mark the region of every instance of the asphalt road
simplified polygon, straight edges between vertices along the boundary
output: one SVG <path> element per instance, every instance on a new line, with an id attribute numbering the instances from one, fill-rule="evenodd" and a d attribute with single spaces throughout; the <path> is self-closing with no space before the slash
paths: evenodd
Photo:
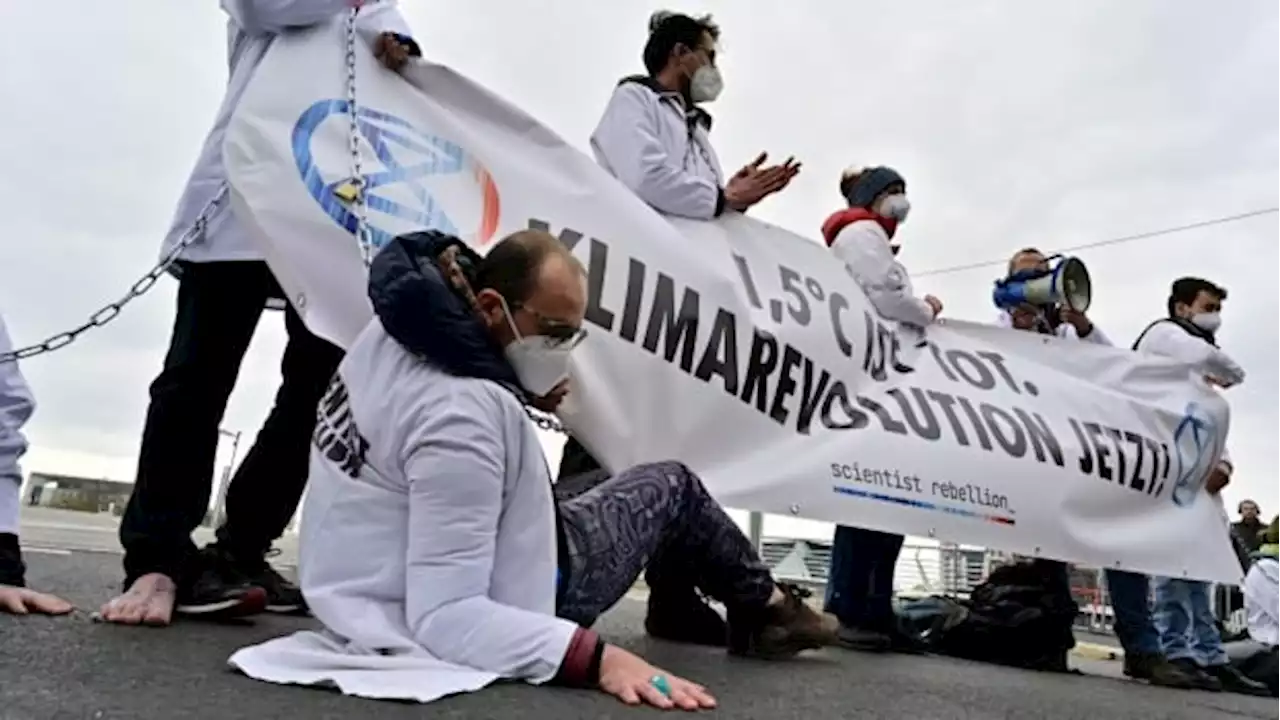
<path id="1" fill-rule="evenodd" d="M 119 556 L 109 553 L 39 550 L 28 555 L 30 582 L 63 594 L 84 609 L 67 618 L 0 617 L 0 719 L 201 720 L 293 718 L 347 720 L 354 717 L 555 720 L 655 717 L 658 711 L 629 709 L 598 693 L 510 684 L 424 706 L 347 698 L 330 691 L 262 684 L 229 671 L 224 661 L 235 649 L 304 627 L 307 620 L 270 617 L 239 626 L 182 623 L 167 629 L 131 629 L 94 624 L 88 614 L 119 586 Z M 1215 718 L 1278 718 L 1275 700 L 1156 689 L 1107 677 L 1039 674 L 942 658 L 862 655 L 831 649 L 790 663 L 776 664 L 728 659 L 718 651 L 681 647 L 647 640 L 640 631 L 642 604 L 628 599 L 603 619 L 599 628 L 607 638 L 640 653 L 669 670 L 707 684 L 721 700 L 716 716 L 744 720 L 791 718 L 908 718 L 980 720 L 1050 718 L 1103 720 L 1118 717 L 1208 720 Z M 1076 659 L 1085 672 L 1116 675 L 1116 664 Z"/>

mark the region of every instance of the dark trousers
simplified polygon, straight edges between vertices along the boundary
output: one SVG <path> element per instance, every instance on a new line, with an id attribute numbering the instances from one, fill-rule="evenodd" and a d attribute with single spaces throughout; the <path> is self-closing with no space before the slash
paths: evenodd
<path id="1" fill-rule="evenodd" d="M 264 262 L 185 263 L 179 284 L 176 318 L 163 369 L 152 383 L 136 479 L 120 528 L 127 582 L 156 571 L 180 580 L 196 550 L 190 536 L 205 516 L 210 499 L 220 424 L 243 359 L 268 299 L 282 296 L 281 290 Z M 217 530 L 219 545 L 238 556 L 260 559 L 284 530 L 296 509 L 307 479 L 310 439 L 315 425 L 317 404 L 342 358 L 342 350 L 310 333 L 292 307 L 284 311 L 288 340 L 281 365 L 282 382 L 267 420 L 230 482 L 226 498 L 226 524 Z"/>
<path id="2" fill-rule="evenodd" d="M 571 498 L 558 500 L 568 563 L 557 614 L 587 627 L 625 595 L 643 571 L 654 593 L 670 578 L 696 578 L 696 585 L 709 596 L 724 603 L 729 608 L 757 609 L 765 607 L 775 587 L 770 571 L 742 531 L 709 494 L 698 477 L 678 461 L 636 465 Z"/>
<path id="3" fill-rule="evenodd" d="M 838 526 L 835 532 L 827 586 L 826 611 L 835 615 L 842 625 L 869 630 L 888 632 L 894 627 L 894 614 L 892 602 L 894 569 L 904 540 L 904 536 L 854 527 Z"/>

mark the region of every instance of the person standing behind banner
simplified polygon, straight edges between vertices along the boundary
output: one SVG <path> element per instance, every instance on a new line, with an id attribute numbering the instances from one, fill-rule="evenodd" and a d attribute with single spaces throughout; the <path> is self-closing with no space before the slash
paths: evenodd
<path id="1" fill-rule="evenodd" d="M 895 321 L 909 332 L 920 331 L 933 322 L 942 309 L 942 302 L 930 295 L 916 297 L 906 268 L 895 259 L 900 247 L 894 240 L 899 224 L 904 221 L 910 208 L 903 177 L 892 168 L 882 167 L 845 170 L 838 186 L 849 207 L 832 214 L 821 227 L 825 242 L 843 263 L 882 318 Z M 863 651 L 882 651 L 897 648 L 907 649 L 903 635 L 899 633 L 892 603 L 894 570 L 904 539 L 902 535 L 841 525 L 836 528 L 827 583 L 826 611 L 836 616 L 840 624 L 837 637 L 842 646 Z"/>
<path id="2" fill-rule="evenodd" d="M 0 362 L 0 613 L 23 615 L 33 613 L 60 615 L 68 613 L 73 609 L 71 604 L 60 598 L 25 588 L 25 570 L 19 540 L 20 497 L 23 480 L 18 460 L 26 452 L 28 444 L 22 430 L 35 408 L 34 400 L 16 361 Z M 0 316 L 0 356 L 13 351 L 13 347 L 4 322 Z"/>
<path id="3" fill-rule="evenodd" d="M 1208 582 L 1161 576 L 1155 579 L 1155 621 L 1165 656 L 1192 678 L 1200 688 L 1266 696 L 1270 693 L 1266 686 L 1249 679 L 1229 664 L 1210 604 L 1210 586 Z M 1222 303 L 1228 297 L 1225 289 L 1201 278 L 1185 277 L 1173 282 L 1167 304 L 1167 316 L 1150 324 L 1132 344 L 1135 351 L 1173 358 L 1184 362 L 1211 384 L 1224 389 L 1243 383 L 1245 374 L 1242 368 L 1216 345 L 1216 332 L 1220 328 Z M 1220 492 L 1230 481 L 1234 466 L 1225 451 L 1205 482 L 1204 489 L 1220 507 Z M 1196 497 L 1192 496 L 1182 502 L 1193 502 Z M 1176 499 L 1180 488 L 1172 490 Z"/>
<path id="4" fill-rule="evenodd" d="M 1168 661 L 1162 654 L 1149 603 L 1149 579 L 1145 574 L 1106 568 L 1105 578 L 1114 614 L 1115 632 L 1124 650 L 1123 672 L 1127 676 L 1160 686 L 1187 689 L 1197 686 L 1193 678 Z M 1111 346 L 1112 342 L 1084 313 L 1058 307 L 1019 306 L 998 313 L 997 324 L 1004 327 L 1076 339 L 1093 344 Z M 1008 262 L 1007 275 L 1034 269 L 1048 270 L 1046 256 L 1038 248 L 1028 247 L 1016 252 Z M 1059 567 L 1055 571 L 1069 592 L 1069 569 L 1065 563 L 1056 563 Z M 1054 562 L 1039 560 L 1044 564 Z"/>
<path id="5" fill-rule="evenodd" d="M 125 625 L 169 625 L 175 612 L 190 616 L 240 616 L 263 611 L 304 612 L 302 592 L 272 569 L 264 557 L 294 514 L 306 482 L 309 447 L 319 400 L 343 355 L 340 349 L 310 332 L 292 306 L 285 309 L 285 326 L 289 337 L 281 363 L 282 382 L 273 407 L 254 444 L 230 482 L 226 498 L 227 521 L 218 529 L 216 542 L 198 551 L 190 536 L 208 511 L 219 426 L 243 359 L 266 302 L 284 297 L 257 244 L 225 202 L 213 210 L 201 237 L 183 251 L 174 271 L 179 278 L 176 319 L 163 369 L 152 383 L 135 484 L 119 528 L 124 550 L 125 592 L 102 606 L 100 619 Z M 198 215 L 228 184 L 221 152 L 227 124 L 249 82 L 278 34 L 327 22 L 341 22 L 350 0 L 221 0 L 228 20 L 230 78 L 224 101 L 179 204 L 174 223 L 165 242 L 166 254 L 200 222 Z M 364 28 L 382 32 L 374 49 L 386 67 L 399 70 L 418 51 L 393 0 L 366 2 L 357 22 Z"/>
<path id="6" fill-rule="evenodd" d="M 712 117 L 702 106 L 717 99 L 724 84 L 716 59 L 720 30 L 709 15 L 700 18 L 659 10 L 649 18 L 649 35 L 642 53 L 646 74 L 625 77 L 618 83 L 589 142 L 598 164 L 625 185 L 641 199 L 662 214 L 709 221 L 729 211 L 744 212 L 768 196 L 785 188 L 800 170 L 800 165 L 789 161 L 765 168 L 766 152 L 725 181 L 717 154 L 709 139 Z M 600 465 L 575 438 L 570 438 L 563 452 L 559 475 L 561 481 L 600 469 Z"/>

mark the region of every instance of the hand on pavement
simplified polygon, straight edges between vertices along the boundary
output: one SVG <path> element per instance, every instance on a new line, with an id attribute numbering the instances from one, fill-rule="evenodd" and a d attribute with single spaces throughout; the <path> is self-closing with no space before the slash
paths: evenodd
<path id="1" fill-rule="evenodd" d="M 56 596 L 25 588 L 5 585 L 0 585 L 0 613 L 6 613 L 16 615 L 41 614 L 50 615 L 61 615 L 69 613 L 73 608 L 72 604 Z"/>
<path id="2" fill-rule="evenodd" d="M 629 705 L 637 705 L 643 703 L 662 709 L 681 709 L 686 710 L 709 709 L 716 707 L 716 701 L 703 687 L 673 675 L 651 665 L 638 656 L 612 645 L 607 645 L 601 658 L 600 689 Z M 669 695 L 664 694 L 654 684 L 654 678 L 665 678 Z"/>

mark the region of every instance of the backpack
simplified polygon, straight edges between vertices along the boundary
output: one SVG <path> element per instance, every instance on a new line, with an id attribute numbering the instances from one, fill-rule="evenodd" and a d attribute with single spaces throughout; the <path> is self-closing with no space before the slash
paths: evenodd
<path id="1" fill-rule="evenodd" d="M 1066 586 L 1057 575 L 1061 572 L 1062 564 L 1042 561 L 1023 561 L 998 568 L 964 600 L 934 597 L 904 607 L 902 615 L 905 622 L 933 652 L 966 659 L 1038 670 L 1067 672 L 1067 653 L 1074 647 L 1073 625 L 1079 609 Z"/>

